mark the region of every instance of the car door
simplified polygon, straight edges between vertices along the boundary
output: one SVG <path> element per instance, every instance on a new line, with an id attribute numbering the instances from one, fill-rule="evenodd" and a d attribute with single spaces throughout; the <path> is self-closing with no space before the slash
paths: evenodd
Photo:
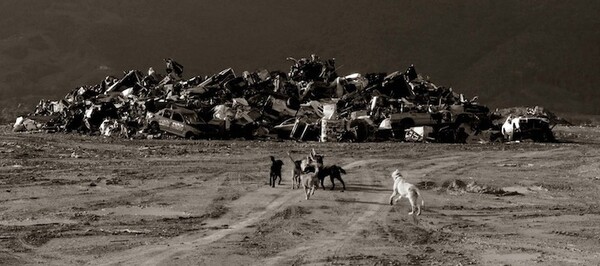
<path id="1" fill-rule="evenodd" d="M 173 133 L 181 136 L 185 136 L 185 129 L 186 125 L 185 125 L 183 117 L 180 113 L 176 112 L 173 112 L 171 119 L 171 125 L 172 129 L 174 132 Z"/>
<path id="2" fill-rule="evenodd" d="M 171 123 L 171 119 L 172 111 L 168 109 L 165 109 L 161 111 L 163 113 L 159 112 L 158 121 L 159 126 L 162 131 L 167 131 L 165 132 L 173 133 Z"/>
<path id="3" fill-rule="evenodd" d="M 435 124 L 433 119 L 432 118 L 430 113 L 410 113 L 410 117 L 414 120 L 416 126 L 430 125 Z"/>

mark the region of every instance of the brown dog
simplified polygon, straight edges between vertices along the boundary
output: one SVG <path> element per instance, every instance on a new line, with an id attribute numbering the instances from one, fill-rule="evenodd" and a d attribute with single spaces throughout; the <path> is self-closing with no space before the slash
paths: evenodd
<path id="1" fill-rule="evenodd" d="M 316 171 L 316 172 L 313 173 L 301 174 L 300 179 L 305 192 L 306 200 L 308 200 L 310 196 L 314 194 L 314 192 L 318 187 L 319 180 L 318 175 L 318 167 Z"/>
<path id="2" fill-rule="evenodd" d="M 304 173 L 310 172 L 314 172 L 314 168 L 315 168 L 313 165 L 314 161 L 313 156 L 317 154 L 315 152 L 313 148 L 310 155 L 305 158 L 301 160 L 294 160 L 291 155 L 290 152 L 287 153 L 294 166 L 292 170 L 292 189 L 299 188 L 300 188 L 301 180 L 301 175 Z"/>

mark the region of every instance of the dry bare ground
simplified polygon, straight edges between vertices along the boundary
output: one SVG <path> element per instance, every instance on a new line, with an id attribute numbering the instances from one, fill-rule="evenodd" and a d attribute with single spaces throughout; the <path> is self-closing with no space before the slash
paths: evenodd
<path id="1" fill-rule="evenodd" d="M 3 130 L 0 141 L 0 264 L 7 265 L 410 265 L 507 265 L 588 265 L 600 263 L 600 210 L 598 204 L 600 200 L 600 128 L 563 127 L 555 130 L 563 143 L 542 144 L 528 143 L 457 145 L 453 144 L 369 143 L 311 143 L 251 141 L 128 140 L 61 134 L 16 134 Z M 306 155 L 312 148 L 326 155 L 325 162 L 340 165 L 345 169 L 346 191 L 320 189 L 309 200 L 305 200 L 303 190 L 291 190 L 291 163 L 285 154 L 290 150 L 296 159 Z M 391 207 L 388 202 L 393 181 L 389 174 L 398 167 L 409 181 L 421 187 L 425 205 L 417 225 L 407 213 L 411 210 L 406 199 Z M 268 187 L 269 154 L 285 161 L 282 186 Z"/>

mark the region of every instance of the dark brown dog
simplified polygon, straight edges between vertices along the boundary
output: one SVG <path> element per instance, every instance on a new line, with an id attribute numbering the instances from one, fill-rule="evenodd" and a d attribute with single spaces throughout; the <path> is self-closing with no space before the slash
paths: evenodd
<path id="1" fill-rule="evenodd" d="M 281 175 L 282 170 L 282 166 L 285 164 L 280 160 L 275 160 L 275 156 L 270 156 L 272 165 L 271 163 L 269 180 L 269 184 L 271 187 L 275 187 L 275 184 L 277 180 L 278 177 L 279 179 L 279 183 L 277 184 L 281 185 L 282 173 Z"/>
<path id="2" fill-rule="evenodd" d="M 332 184 L 331 190 L 334 190 L 335 186 L 334 180 L 336 179 L 340 181 L 343 187 L 341 191 L 343 192 L 345 189 L 345 183 L 340 175 L 347 173 L 342 167 L 335 165 L 329 165 L 325 166 L 323 162 L 324 155 L 311 155 L 311 159 L 313 163 L 318 170 L 318 178 L 320 182 L 322 189 L 324 189 L 324 181 L 325 177 L 329 176 Z"/>

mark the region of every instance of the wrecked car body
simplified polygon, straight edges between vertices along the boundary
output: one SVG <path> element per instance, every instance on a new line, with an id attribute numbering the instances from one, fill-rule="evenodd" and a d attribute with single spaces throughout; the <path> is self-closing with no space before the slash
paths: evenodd
<path id="1" fill-rule="evenodd" d="M 307 122 L 306 119 L 294 118 L 290 118 L 273 127 L 272 131 L 278 138 L 283 139 L 291 139 L 303 141 L 304 140 L 316 140 L 318 136 L 318 126 L 314 123 Z"/>
<path id="2" fill-rule="evenodd" d="M 544 142 L 554 141 L 554 137 L 551 128 L 549 118 L 530 116 L 517 116 L 509 115 L 502 126 L 502 134 L 507 141 L 511 141 L 528 139 Z"/>
<path id="3" fill-rule="evenodd" d="M 205 122 L 194 111 L 184 108 L 166 108 L 154 113 L 148 112 L 147 117 L 149 130 L 153 133 L 160 131 L 163 131 L 171 134 L 189 139 L 193 139 L 215 137 L 220 132 L 218 128 Z"/>

